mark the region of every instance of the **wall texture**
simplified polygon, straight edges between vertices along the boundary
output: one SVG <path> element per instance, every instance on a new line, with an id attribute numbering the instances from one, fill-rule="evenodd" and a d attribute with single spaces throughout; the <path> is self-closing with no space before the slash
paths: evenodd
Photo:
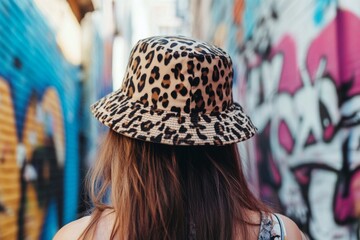
<path id="1" fill-rule="evenodd" d="M 295 220 L 304 231 L 313 239 L 359 239 L 360 193 L 360 68 L 360 2 L 349 0 L 272 0 L 268 1 L 254 0 L 202 0 L 210 9 L 212 22 L 207 35 L 198 36 L 214 42 L 228 50 L 235 60 L 236 78 L 236 89 L 239 99 L 253 118 L 258 129 L 258 135 L 247 148 L 249 162 L 255 163 L 251 177 L 252 184 L 256 186 L 261 198 Z M 206 18 L 196 14 L 198 10 L 194 9 L 195 22 Z"/>
<path id="2" fill-rule="evenodd" d="M 0 181 L 0 239 L 51 239 L 58 227 L 75 218 L 77 212 L 78 190 L 78 138 L 79 72 L 78 67 L 69 64 L 64 58 L 57 45 L 54 34 L 34 5 L 32 0 L 17 1 L 9 0 L 0 0 L 0 7 Z"/>

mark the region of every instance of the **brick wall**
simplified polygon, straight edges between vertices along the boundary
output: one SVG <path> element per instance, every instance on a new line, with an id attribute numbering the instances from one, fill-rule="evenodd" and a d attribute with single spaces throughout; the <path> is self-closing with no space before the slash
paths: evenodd
<path id="1" fill-rule="evenodd" d="M 55 35 L 38 10 L 32 0 L 1 0 L 0 5 L 0 239 L 32 239 L 51 239 L 59 226 L 76 218 L 78 195 L 78 160 L 78 134 L 79 82 L 80 72 L 78 67 L 72 65 L 65 60 L 56 42 Z"/>

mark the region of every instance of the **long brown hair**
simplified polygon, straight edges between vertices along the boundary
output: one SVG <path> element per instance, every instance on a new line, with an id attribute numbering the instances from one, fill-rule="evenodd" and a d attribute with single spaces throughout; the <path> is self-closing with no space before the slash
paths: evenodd
<path id="1" fill-rule="evenodd" d="M 236 144 L 221 146 L 172 146 L 141 141 L 123 136 L 110 130 L 104 141 L 98 158 L 89 176 L 90 197 L 94 205 L 94 209 L 90 223 L 83 233 L 80 239 L 92 239 L 102 213 L 107 207 L 115 211 L 115 222 L 110 238 L 127 239 L 233 239 L 235 231 L 241 231 L 242 236 L 248 236 L 249 225 L 257 224 L 247 215 L 248 210 L 258 212 L 263 211 L 267 212 L 267 208 L 255 198 L 248 188 L 242 169 Z M 110 190 L 111 206 L 104 204 L 103 199 Z"/>

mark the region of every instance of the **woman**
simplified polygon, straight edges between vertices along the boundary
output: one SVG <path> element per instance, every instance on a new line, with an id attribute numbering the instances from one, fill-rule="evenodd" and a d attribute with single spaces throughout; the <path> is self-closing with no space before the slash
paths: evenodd
<path id="1" fill-rule="evenodd" d="M 71 223 L 60 230 L 54 239 L 286 239 L 301 239 L 301 233 L 293 222 L 284 216 L 271 213 L 269 209 L 256 199 L 248 188 L 242 170 L 236 143 L 251 138 L 257 130 L 238 104 L 233 102 L 232 89 L 233 68 L 230 57 L 221 49 L 209 44 L 182 37 L 170 37 L 153 37 L 141 40 L 136 44 L 131 53 L 122 88 L 99 100 L 92 107 L 92 112 L 96 118 L 111 129 L 104 141 L 97 161 L 91 173 L 90 192 L 94 207 L 92 215 Z M 102 201 L 110 191 L 111 204 L 107 205 Z"/>

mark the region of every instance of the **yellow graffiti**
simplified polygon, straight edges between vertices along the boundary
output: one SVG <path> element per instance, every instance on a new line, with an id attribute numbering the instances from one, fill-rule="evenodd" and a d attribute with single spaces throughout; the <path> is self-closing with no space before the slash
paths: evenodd
<path id="1" fill-rule="evenodd" d="M 40 205 L 34 184 L 30 184 L 33 180 L 28 178 L 27 168 L 24 172 L 20 169 L 27 164 L 31 165 L 31 160 L 34 149 L 44 144 L 46 132 L 50 130 L 53 135 L 56 155 L 59 165 L 63 166 L 64 162 L 64 147 L 65 143 L 62 110 L 59 98 L 55 89 L 51 88 L 47 89 L 41 101 L 33 95 L 29 101 L 24 122 L 23 133 L 22 139 L 17 139 L 14 111 L 10 93 L 10 89 L 6 81 L 0 78 L 0 183 L 0 204 L 4 206 L 5 211 L 0 212 L 0 239 L 10 240 L 17 239 L 19 218 L 19 212 L 22 194 L 25 195 L 25 203 L 22 207 L 23 211 L 23 229 L 26 239 L 39 239 L 42 229 L 47 209 Z M 21 178 L 30 183 L 25 185 L 25 190 L 21 192 Z M 45 116 L 51 116 L 51 122 L 46 127 Z M 33 178 L 37 176 L 33 169 Z M 40 174 L 49 174 L 45 172 Z"/>
<path id="2" fill-rule="evenodd" d="M 13 107 L 9 85 L 4 80 L 0 78 L 0 158 L 0 204 L 5 208 L 0 214 L 0 239 L 9 240 L 16 239 L 17 233 L 17 213 L 19 208 L 20 176 L 19 168 L 16 162 L 16 153 L 17 141 L 16 130 Z"/>
<path id="3" fill-rule="evenodd" d="M 57 158 L 60 165 L 63 166 L 64 164 L 64 155 L 65 151 L 64 146 L 65 141 L 64 136 L 65 136 L 63 122 L 64 122 L 63 118 L 63 114 L 59 98 L 57 93 L 55 89 L 51 88 L 49 88 L 45 93 L 42 102 L 42 108 L 44 112 L 52 116 L 54 121 L 53 127 L 54 139 L 56 150 Z"/>

